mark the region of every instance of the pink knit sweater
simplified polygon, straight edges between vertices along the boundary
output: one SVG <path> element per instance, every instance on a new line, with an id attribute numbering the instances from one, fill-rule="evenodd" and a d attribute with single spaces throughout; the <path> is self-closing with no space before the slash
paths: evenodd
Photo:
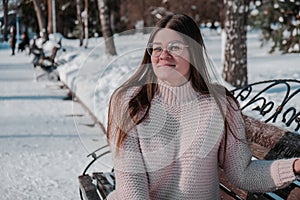
<path id="1" fill-rule="evenodd" d="M 152 102 L 148 118 L 129 132 L 118 155 L 115 153 L 114 136 L 112 136 L 111 147 L 113 152 L 116 181 L 116 190 L 111 193 L 107 199 L 132 200 L 180 200 L 187 199 L 191 200 L 208 199 L 215 200 L 220 198 L 218 168 L 221 163 L 230 181 L 239 187 L 249 191 L 268 191 L 283 187 L 295 180 L 292 165 L 295 159 L 290 159 L 274 161 L 263 161 L 251 160 L 252 155 L 246 143 L 243 119 L 233 100 L 229 101 L 233 106 L 223 106 L 227 108 L 226 113 L 230 126 L 236 137 L 231 134 L 224 136 L 224 120 L 214 99 L 210 96 L 196 93 L 189 82 L 179 87 L 171 87 L 159 81 L 160 87 Z M 113 134 L 118 122 L 118 116 L 121 111 L 112 111 L 115 118 L 111 129 Z M 130 97 L 130 91 L 124 98 L 124 107 L 128 104 Z M 227 140 L 226 151 L 221 147 L 224 143 L 224 138 Z"/>

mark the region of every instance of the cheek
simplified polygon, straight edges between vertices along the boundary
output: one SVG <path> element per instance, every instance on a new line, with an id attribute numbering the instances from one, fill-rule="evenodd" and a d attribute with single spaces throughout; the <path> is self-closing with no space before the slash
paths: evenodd
<path id="1" fill-rule="evenodd" d="M 159 58 L 151 57 L 151 61 L 152 67 L 154 71 L 155 74 L 158 75 L 157 72 L 158 74 L 158 67 L 157 66 L 159 62 Z"/>
<path id="2" fill-rule="evenodd" d="M 178 66 L 177 70 L 183 75 L 188 75 L 190 72 L 190 63 L 189 61 L 185 59 L 180 59 L 182 60 L 178 61 Z"/>
<path id="3" fill-rule="evenodd" d="M 158 62 L 159 58 L 153 57 L 151 55 L 151 61 L 152 65 L 156 65 Z"/>

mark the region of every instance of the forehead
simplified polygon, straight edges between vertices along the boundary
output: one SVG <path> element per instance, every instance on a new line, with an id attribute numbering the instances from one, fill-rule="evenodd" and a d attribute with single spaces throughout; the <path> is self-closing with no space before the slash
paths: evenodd
<path id="1" fill-rule="evenodd" d="M 179 32 L 169 29 L 164 28 L 160 30 L 155 34 L 153 41 L 154 42 L 164 43 L 168 43 L 175 40 L 183 42 L 185 41 L 183 39 Z"/>

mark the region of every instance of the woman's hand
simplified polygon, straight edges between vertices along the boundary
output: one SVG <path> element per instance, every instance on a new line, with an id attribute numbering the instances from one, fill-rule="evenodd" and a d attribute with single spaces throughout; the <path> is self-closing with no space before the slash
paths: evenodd
<path id="1" fill-rule="evenodd" d="M 296 159 L 298 160 L 295 160 L 293 167 L 294 172 L 296 175 L 300 175 L 300 159 Z"/>

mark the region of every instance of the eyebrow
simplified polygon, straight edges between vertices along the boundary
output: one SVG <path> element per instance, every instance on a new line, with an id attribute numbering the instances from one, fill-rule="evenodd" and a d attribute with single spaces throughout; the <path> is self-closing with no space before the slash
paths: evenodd
<path id="1" fill-rule="evenodd" d="M 162 44 L 162 42 L 152 42 L 152 44 Z"/>
<path id="2" fill-rule="evenodd" d="M 180 40 L 171 40 L 173 41 L 169 41 L 168 44 L 172 43 L 177 42 L 185 44 L 185 42 Z M 162 42 L 151 42 L 151 44 L 162 44 Z"/>

